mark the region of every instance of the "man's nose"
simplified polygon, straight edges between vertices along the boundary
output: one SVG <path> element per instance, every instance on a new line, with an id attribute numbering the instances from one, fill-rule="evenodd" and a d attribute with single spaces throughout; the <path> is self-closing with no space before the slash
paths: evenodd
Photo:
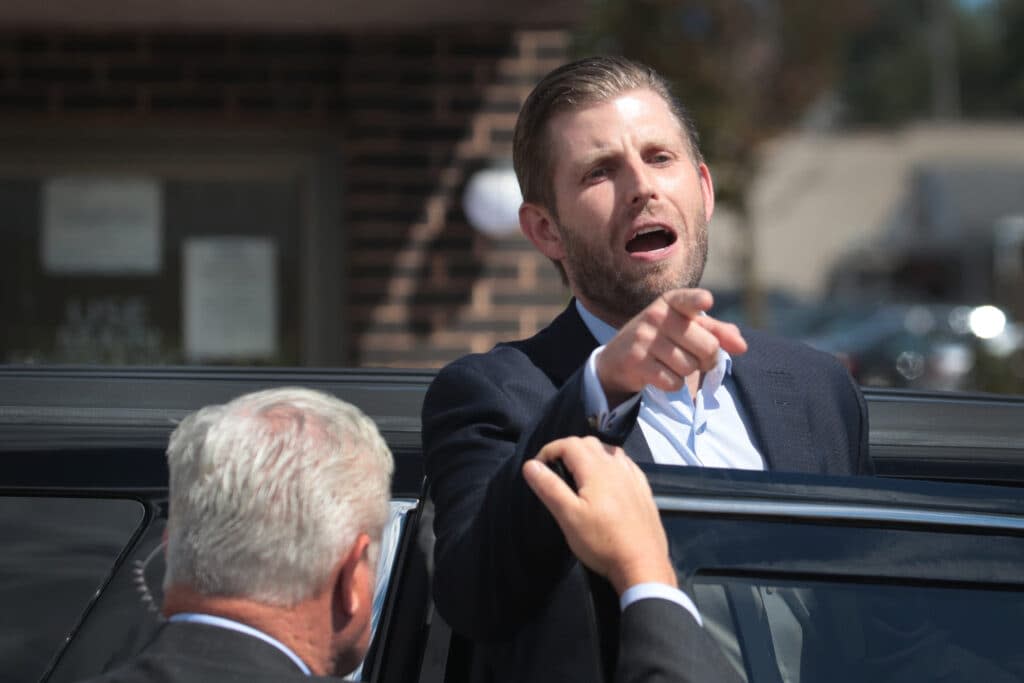
<path id="1" fill-rule="evenodd" d="M 639 159 L 637 162 L 629 164 L 629 168 L 632 181 L 629 188 L 629 203 L 635 206 L 642 207 L 655 196 L 655 187 L 651 173 L 651 169 Z"/>

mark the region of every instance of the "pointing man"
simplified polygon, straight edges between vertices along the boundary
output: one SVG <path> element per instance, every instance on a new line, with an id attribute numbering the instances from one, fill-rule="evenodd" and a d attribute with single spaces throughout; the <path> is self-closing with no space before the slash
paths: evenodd
<path id="1" fill-rule="evenodd" d="M 423 437 L 428 481 L 435 506 L 435 598 L 438 609 L 456 631 L 472 639 L 493 680 L 597 681 L 595 644 L 582 609 L 588 586 L 555 523 L 522 480 L 521 466 L 545 444 L 561 437 L 590 435 L 623 448 L 633 460 L 675 465 L 781 470 L 845 475 L 868 472 L 867 415 L 863 398 L 847 372 L 834 358 L 795 343 L 734 327 L 711 316 L 711 293 L 698 288 L 706 257 L 708 223 L 714 212 L 713 184 L 691 122 L 658 73 L 620 57 L 582 59 L 554 70 L 535 87 L 520 113 L 514 137 L 514 163 L 524 198 L 519 217 L 524 235 L 562 271 L 574 298 L 565 311 L 534 337 L 457 360 L 439 372 L 423 403 Z"/>

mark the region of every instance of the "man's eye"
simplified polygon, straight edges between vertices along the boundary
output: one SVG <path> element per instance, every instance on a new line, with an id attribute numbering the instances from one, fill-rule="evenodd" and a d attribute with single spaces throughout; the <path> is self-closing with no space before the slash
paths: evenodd
<path id="1" fill-rule="evenodd" d="M 587 180 L 595 180 L 600 179 L 608 175 L 608 169 L 604 167 L 599 167 L 589 170 L 584 178 Z"/>
<path id="2" fill-rule="evenodd" d="M 650 159 L 651 163 L 661 164 L 668 163 L 672 161 L 672 156 L 668 153 L 658 153 L 651 156 Z"/>

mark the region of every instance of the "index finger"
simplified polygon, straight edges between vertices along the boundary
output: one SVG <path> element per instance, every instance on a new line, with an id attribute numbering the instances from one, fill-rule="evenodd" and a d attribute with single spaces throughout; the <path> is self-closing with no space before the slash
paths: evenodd
<path id="1" fill-rule="evenodd" d="M 738 355 L 747 351 L 748 346 L 739 329 L 735 324 L 724 322 L 710 316 L 698 316 L 694 321 L 717 338 L 721 347 L 731 354 Z"/>
<path id="2" fill-rule="evenodd" d="M 682 315 L 689 317 L 695 317 L 700 315 L 711 308 L 713 304 L 713 297 L 708 290 L 697 288 L 671 290 L 661 295 L 671 308 Z"/>
<path id="3" fill-rule="evenodd" d="M 575 505 L 579 504 L 579 498 L 560 477 L 553 472 L 549 467 L 537 459 L 532 459 L 525 462 L 522 469 L 523 476 L 527 484 L 557 520 L 563 519 Z"/>
<path id="4" fill-rule="evenodd" d="M 541 462 L 549 462 L 563 458 L 567 451 L 571 450 L 573 442 L 579 442 L 583 440 L 578 437 L 569 436 L 554 440 L 544 445 L 534 457 Z"/>
<path id="5" fill-rule="evenodd" d="M 570 437 L 552 443 L 561 447 L 559 458 L 567 470 L 572 476 L 578 487 L 584 486 L 591 471 L 606 464 L 609 457 L 617 451 L 616 447 L 605 443 L 592 436 L 585 437 Z"/>

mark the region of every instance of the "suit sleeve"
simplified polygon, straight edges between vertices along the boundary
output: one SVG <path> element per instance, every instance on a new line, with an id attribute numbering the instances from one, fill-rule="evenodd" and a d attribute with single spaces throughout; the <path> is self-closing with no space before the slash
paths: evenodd
<path id="1" fill-rule="evenodd" d="M 869 418 L 867 405 L 861 390 L 848 370 L 830 356 L 826 356 L 831 372 L 831 382 L 845 428 L 849 446 L 847 451 L 850 459 L 847 473 L 857 475 L 870 475 L 875 472 L 869 451 Z"/>
<path id="2" fill-rule="evenodd" d="M 759 361 L 769 374 L 778 369 L 792 376 L 804 397 L 810 434 L 807 444 L 815 461 L 805 463 L 806 471 L 838 475 L 870 475 L 874 472 L 869 452 L 869 418 L 867 406 L 861 390 L 848 370 L 833 355 L 787 340 L 779 340 L 769 336 L 751 335 L 749 341 L 753 350 L 756 343 Z M 759 389 L 760 399 L 774 399 L 762 385 Z M 794 471 L 804 471 L 804 468 L 790 468 Z"/>
<path id="3" fill-rule="evenodd" d="M 477 638 L 499 637 L 511 633 L 535 613 L 575 562 L 555 521 L 528 488 L 521 476 L 521 464 L 547 442 L 564 436 L 591 434 L 580 398 L 580 371 L 556 392 L 545 375 L 513 349 L 499 349 L 488 354 L 464 358 L 442 369 L 426 395 L 423 414 L 423 436 L 427 481 L 435 510 L 434 597 L 438 609 L 455 631 Z"/>
<path id="4" fill-rule="evenodd" d="M 656 598 L 640 600 L 631 604 L 623 611 L 620 623 L 620 647 L 615 683 L 740 683 L 740 678 L 727 661 L 720 648 L 685 608 L 671 601 Z"/>
<path id="5" fill-rule="evenodd" d="M 860 388 L 849 373 L 846 372 L 848 381 L 852 387 L 857 405 L 857 415 L 858 419 L 856 423 L 857 447 L 854 451 L 857 460 L 854 466 L 854 474 L 870 475 L 874 473 L 874 465 L 870 457 L 869 446 L 869 414 L 866 401 Z"/>

